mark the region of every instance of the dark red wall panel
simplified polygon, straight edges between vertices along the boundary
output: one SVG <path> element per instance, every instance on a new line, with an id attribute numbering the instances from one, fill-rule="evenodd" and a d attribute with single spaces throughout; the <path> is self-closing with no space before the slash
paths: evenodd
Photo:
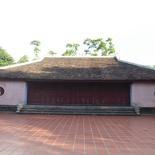
<path id="1" fill-rule="evenodd" d="M 28 83 L 28 104 L 33 105 L 92 105 L 113 106 L 129 106 L 130 104 L 130 84 L 128 83 L 97 83 L 69 82 L 51 83 L 53 82 L 32 82 Z"/>

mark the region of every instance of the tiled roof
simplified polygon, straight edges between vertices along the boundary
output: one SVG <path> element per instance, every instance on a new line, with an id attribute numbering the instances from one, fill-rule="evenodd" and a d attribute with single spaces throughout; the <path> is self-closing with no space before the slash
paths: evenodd
<path id="1" fill-rule="evenodd" d="M 8 67 L 5 69 L 0 69 L 0 79 L 16 79 L 23 80 L 106 80 L 104 81 L 113 80 L 146 80 L 154 80 L 155 82 L 155 70 L 153 70 L 134 65 L 126 63 L 119 61 L 115 58 L 95 57 L 51 57 L 49 58 L 45 58 L 41 61 L 14 67 Z"/>

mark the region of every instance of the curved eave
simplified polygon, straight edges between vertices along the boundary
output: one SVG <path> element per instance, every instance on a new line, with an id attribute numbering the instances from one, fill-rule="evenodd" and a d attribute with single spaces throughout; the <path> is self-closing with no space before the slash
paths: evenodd
<path id="1" fill-rule="evenodd" d="M 0 78 L 0 81 L 23 81 L 27 82 L 34 81 L 34 82 L 36 81 L 40 82 L 38 81 L 43 82 L 109 82 L 107 83 L 113 82 L 111 83 L 117 82 L 122 83 L 126 82 L 130 83 L 137 82 L 145 82 L 149 83 L 148 82 L 150 83 L 155 82 L 155 79 L 127 79 L 129 80 L 121 79 L 116 79 L 118 80 L 112 79 L 109 80 L 105 79 L 107 80 L 99 79 L 93 79 L 95 80 L 89 79 L 67 79 L 69 80 L 65 79 L 38 79 L 22 78 L 23 79 L 15 78 Z"/>

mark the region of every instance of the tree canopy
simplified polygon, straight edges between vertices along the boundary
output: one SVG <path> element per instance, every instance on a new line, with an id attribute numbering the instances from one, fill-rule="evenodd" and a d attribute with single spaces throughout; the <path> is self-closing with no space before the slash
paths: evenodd
<path id="1" fill-rule="evenodd" d="M 34 40 L 29 44 L 33 45 L 38 46 L 36 47 L 40 46 L 41 42 L 37 40 Z"/>
<path id="2" fill-rule="evenodd" d="M 5 66 L 11 65 L 14 64 L 14 60 L 12 56 L 6 52 L 6 50 L 0 47 L 0 67 Z"/>
<path id="3" fill-rule="evenodd" d="M 97 56 L 106 56 L 110 55 L 115 54 L 115 50 L 114 45 L 112 42 L 112 38 L 108 38 L 108 39 L 104 41 L 102 38 L 96 39 L 92 39 L 88 38 L 84 40 L 83 44 L 86 45 L 86 50 L 85 48 L 84 52 L 86 55 Z M 68 43 L 67 45 L 66 43 L 66 48 L 67 48 L 65 52 L 61 55 L 64 56 L 75 56 L 77 55 L 77 51 L 80 45 L 76 43 L 70 44 L 72 43 Z"/>
<path id="4" fill-rule="evenodd" d="M 88 38 L 84 40 L 83 44 L 87 46 L 87 48 L 84 52 L 87 54 L 85 55 L 89 54 L 93 56 L 99 56 L 97 55 L 105 56 L 110 55 L 115 53 L 114 44 L 113 46 L 112 40 L 113 39 L 109 38 L 105 41 L 101 38 L 97 39 L 92 39 Z"/>
<path id="5" fill-rule="evenodd" d="M 25 55 L 21 57 L 17 63 L 21 63 L 28 62 L 29 61 L 29 57 L 26 55 Z"/>
<path id="6" fill-rule="evenodd" d="M 71 44 L 69 43 L 67 44 L 66 45 L 66 49 L 67 47 L 66 51 L 61 55 L 64 56 L 75 56 L 78 49 L 80 45 L 76 43 Z"/>
<path id="7" fill-rule="evenodd" d="M 56 54 L 58 53 L 55 53 L 55 52 L 51 50 L 48 54 L 52 56 Z"/>
<path id="8" fill-rule="evenodd" d="M 34 52 L 35 58 L 32 60 L 36 60 L 39 59 L 39 54 L 41 51 L 39 47 L 41 43 L 41 42 L 37 40 L 34 40 L 29 44 L 34 46 Z"/>

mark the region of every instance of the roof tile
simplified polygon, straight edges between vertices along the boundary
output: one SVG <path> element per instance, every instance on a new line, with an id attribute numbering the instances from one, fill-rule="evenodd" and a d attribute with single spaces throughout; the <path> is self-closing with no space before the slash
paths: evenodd
<path id="1" fill-rule="evenodd" d="M 0 79 L 10 79 L 31 80 L 155 80 L 155 70 L 153 70 L 134 65 L 118 61 L 116 58 L 111 58 L 83 57 L 77 57 L 73 58 L 73 57 L 68 58 L 64 57 L 52 57 L 50 58 L 45 58 L 41 61 L 14 67 L 12 67 L 4 69 L 0 69 Z"/>

